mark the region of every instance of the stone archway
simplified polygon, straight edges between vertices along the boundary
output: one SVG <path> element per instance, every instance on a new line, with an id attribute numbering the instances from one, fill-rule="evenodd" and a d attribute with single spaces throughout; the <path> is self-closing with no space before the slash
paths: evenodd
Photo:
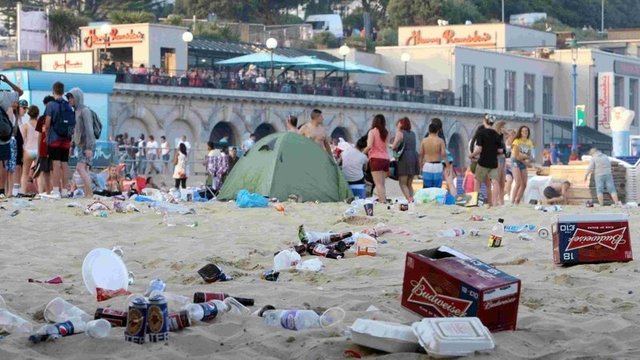
<path id="1" fill-rule="evenodd" d="M 341 126 L 337 126 L 331 133 L 331 140 L 341 138 L 348 142 L 352 142 L 353 140 L 350 131 L 346 128 Z"/>
<path id="2" fill-rule="evenodd" d="M 466 147 L 463 140 L 461 135 L 459 133 L 455 133 L 451 135 L 451 136 L 447 145 L 448 150 L 451 155 L 455 167 L 462 167 L 465 163 L 465 151 Z"/>
<path id="3" fill-rule="evenodd" d="M 209 136 L 209 141 L 213 142 L 214 144 L 218 144 L 223 138 L 227 138 L 227 145 L 232 146 L 236 146 L 236 132 L 232 124 L 228 122 L 224 121 L 219 121 L 213 128 Z"/>
<path id="4" fill-rule="evenodd" d="M 138 118 L 134 117 L 130 117 L 120 123 L 115 132 L 117 134 L 128 133 L 130 137 L 134 137 L 132 138 L 138 139 L 141 134 L 145 134 L 147 137 L 150 133 L 150 129 L 148 125 L 142 120 Z"/>
<path id="5" fill-rule="evenodd" d="M 255 134 L 256 140 L 257 141 L 264 137 L 276 132 L 276 130 L 272 124 L 268 123 L 261 123 L 261 124 L 257 126 L 253 133 Z"/>
<path id="6" fill-rule="evenodd" d="M 181 119 L 177 119 L 170 123 L 166 130 L 166 136 L 169 143 L 173 146 L 177 146 L 182 136 L 186 136 L 188 142 L 192 144 L 192 146 L 196 142 L 195 133 L 191 125 L 188 121 Z"/>

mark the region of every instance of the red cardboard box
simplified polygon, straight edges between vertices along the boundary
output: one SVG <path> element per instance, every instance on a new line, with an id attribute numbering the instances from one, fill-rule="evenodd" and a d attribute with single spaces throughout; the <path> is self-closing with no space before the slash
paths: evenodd
<path id="1" fill-rule="evenodd" d="M 601 262 L 632 261 L 632 254 L 628 216 L 624 214 L 586 214 L 582 215 L 559 215 L 556 222 L 552 225 L 553 245 L 553 259 L 556 264 L 565 265 L 573 265 L 583 263 L 596 263 Z"/>
<path id="2" fill-rule="evenodd" d="M 403 307 L 419 315 L 427 317 L 453 317 L 476 316 L 490 331 L 515 330 L 521 285 L 520 280 L 476 259 L 472 258 L 446 246 L 442 246 L 438 248 L 407 253 L 401 303 Z"/>

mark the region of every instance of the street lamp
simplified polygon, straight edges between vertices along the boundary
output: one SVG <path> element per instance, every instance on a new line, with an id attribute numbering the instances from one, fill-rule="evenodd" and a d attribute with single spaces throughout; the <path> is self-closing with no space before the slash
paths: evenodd
<path id="1" fill-rule="evenodd" d="M 401 60 L 404 64 L 404 89 L 406 93 L 407 87 L 408 89 L 407 82 L 407 64 L 410 60 L 410 54 L 408 53 L 403 53 L 401 56 Z"/>
<path id="2" fill-rule="evenodd" d="M 193 41 L 193 34 L 189 31 L 185 31 L 182 35 L 182 39 L 186 44 L 186 49 L 185 68 L 185 74 L 187 73 L 188 69 L 188 54 L 189 52 L 188 47 L 190 42 Z"/>
<path id="3" fill-rule="evenodd" d="M 572 33 L 572 37 L 570 42 L 572 63 L 573 92 L 573 115 L 572 138 L 571 152 L 577 151 L 577 115 L 576 111 L 577 103 L 577 68 L 578 46 L 577 41 L 574 33 Z"/>
<path id="4" fill-rule="evenodd" d="M 110 34 L 112 30 L 111 24 L 105 23 L 100 28 L 101 33 L 103 37 L 104 49 L 102 56 L 100 57 L 100 61 L 101 73 L 102 73 L 104 69 L 103 62 L 106 58 L 107 52 L 107 48 L 109 44 L 110 40 Z"/>
<path id="5" fill-rule="evenodd" d="M 273 55 L 274 50 L 278 47 L 278 43 L 277 39 L 273 38 L 268 38 L 266 41 L 266 47 L 269 49 L 271 57 L 271 80 L 270 82 L 272 88 L 273 86 L 274 76 Z"/>
<path id="6" fill-rule="evenodd" d="M 339 53 L 343 58 L 343 85 L 342 83 L 344 89 L 345 86 L 346 70 L 346 57 L 350 52 L 350 48 L 346 45 L 342 45 L 339 49 Z"/>

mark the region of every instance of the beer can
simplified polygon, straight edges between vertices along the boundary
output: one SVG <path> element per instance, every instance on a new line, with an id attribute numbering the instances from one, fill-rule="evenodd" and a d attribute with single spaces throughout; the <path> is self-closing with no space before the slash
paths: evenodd
<path id="1" fill-rule="evenodd" d="M 500 247 L 502 242 L 502 237 L 493 235 L 490 235 L 488 241 L 488 247 Z"/>
<path id="2" fill-rule="evenodd" d="M 131 301 L 129 306 L 127 320 L 127 325 L 124 332 L 126 341 L 141 344 L 145 343 L 145 338 L 147 327 L 147 321 L 148 305 L 144 299 L 145 298 L 136 298 Z"/>
<path id="3" fill-rule="evenodd" d="M 127 321 L 127 315 L 128 315 L 126 311 L 122 311 L 109 308 L 98 308 L 95 313 L 94 319 L 104 319 L 110 322 L 113 327 L 126 327 Z"/>
<path id="4" fill-rule="evenodd" d="M 239 303 L 245 306 L 254 306 L 254 299 L 250 298 L 245 298 L 234 296 L 229 296 L 228 294 L 219 292 L 215 293 L 207 292 L 195 292 L 193 298 L 193 303 L 201 303 L 208 302 L 212 300 L 218 300 L 222 301 L 229 297 L 236 299 Z"/>
<path id="5" fill-rule="evenodd" d="M 188 311 L 182 309 L 182 311 L 170 314 L 169 315 L 169 331 L 178 331 L 191 326 L 191 323 Z"/>
<path id="6" fill-rule="evenodd" d="M 147 330 L 150 342 L 156 342 L 167 341 L 169 338 L 169 314 L 167 301 L 163 295 L 158 294 L 150 298 L 147 313 Z"/>
<path id="7" fill-rule="evenodd" d="M 405 203 L 403 203 L 399 205 L 400 212 L 401 211 L 408 211 L 409 207 L 409 205 Z"/>

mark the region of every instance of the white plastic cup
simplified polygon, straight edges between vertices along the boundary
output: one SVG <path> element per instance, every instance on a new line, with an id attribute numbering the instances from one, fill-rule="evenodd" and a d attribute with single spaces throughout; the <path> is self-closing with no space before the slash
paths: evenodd
<path id="1" fill-rule="evenodd" d="M 322 328 L 326 328 L 334 326 L 340 324 L 343 320 L 345 316 L 345 312 L 342 308 L 338 307 L 333 307 L 326 310 L 320 317 L 319 321 Z"/>
<path id="2" fill-rule="evenodd" d="M 92 338 L 104 338 L 109 336 L 111 328 L 111 324 L 107 320 L 103 319 L 99 319 L 97 320 L 93 320 L 88 322 L 86 326 L 86 330 L 85 331 L 88 336 Z"/>
<path id="3" fill-rule="evenodd" d="M 92 317 L 85 312 L 79 308 L 71 304 L 62 298 L 60 297 L 56 297 L 47 304 L 44 311 L 44 317 L 48 322 L 55 323 L 63 322 L 67 321 L 72 318 L 79 318 L 85 322 L 92 320 Z"/>

